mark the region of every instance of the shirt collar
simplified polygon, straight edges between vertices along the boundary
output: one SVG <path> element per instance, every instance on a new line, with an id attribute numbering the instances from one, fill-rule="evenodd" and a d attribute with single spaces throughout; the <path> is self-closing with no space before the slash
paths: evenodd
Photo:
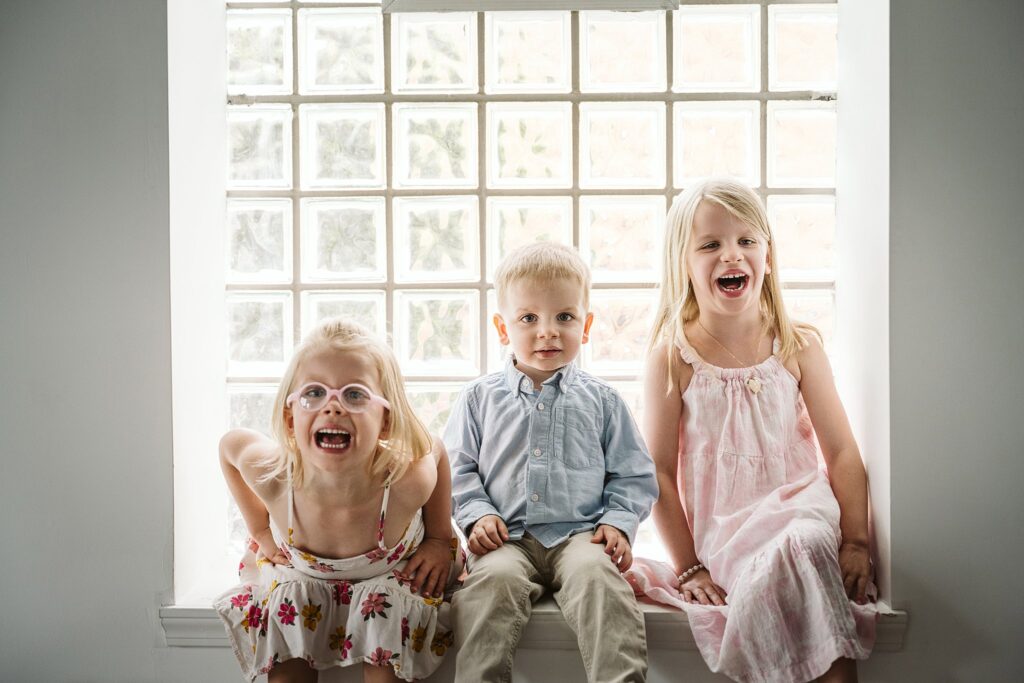
<path id="1" fill-rule="evenodd" d="M 517 368 L 514 361 L 514 357 L 510 354 L 506 361 L 504 373 L 506 386 L 513 394 L 518 395 L 524 393 L 533 394 L 533 381 L 524 373 Z M 546 380 L 543 384 L 556 384 L 562 393 L 566 393 L 574 382 L 579 371 L 575 360 L 559 369 L 556 373 Z"/>

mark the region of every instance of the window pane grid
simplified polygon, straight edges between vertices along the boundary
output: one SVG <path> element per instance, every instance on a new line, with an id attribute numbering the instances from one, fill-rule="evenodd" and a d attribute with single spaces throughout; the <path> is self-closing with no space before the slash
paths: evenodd
<path id="1" fill-rule="evenodd" d="M 231 202 L 290 200 L 292 247 L 280 256 L 291 259 L 290 269 L 273 270 L 263 283 L 253 271 L 237 276 L 226 286 L 228 297 L 239 293 L 287 295 L 292 327 L 281 341 L 289 348 L 310 326 L 309 316 L 314 314 L 306 300 L 311 294 L 324 299 L 326 308 L 342 305 L 345 293 L 371 293 L 380 299 L 385 329 L 396 336 L 397 303 L 404 292 L 476 292 L 475 308 L 481 313 L 487 310 L 488 274 L 499 256 L 494 248 L 499 226 L 487 224 L 494 219 L 487 201 L 504 199 L 511 205 L 520 197 L 526 203 L 548 199 L 569 201 L 570 244 L 583 248 L 582 239 L 593 242 L 584 208 L 594 202 L 663 197 L 667 207 L 680 192 L 687 173 L 680 173 L 678 155 L 687 142 L 676 117 L 691 103 L 713 109 L 721 101 L 724 113 L 732 103 L 755 107 L 756 176 L 748 179 L 763 200 L 783 206 L 785 198 L 835 198 L 834 178 L 825 182 L 777 172 L 771 177 L 770 144 L 783 144 L 801 133 L 799 112 L 773 127 L 769 112 L 787 112 L 805 102 L 833 117 L 835 93 L 800 88 L 800 76 L 791 75 L 777 89 L 769 89 L 770 80 L 779 80 L 772 51 L 779 49 L 774 30 L 781 17 L 794 25 L 809 16 L 807 24 L 835 25 L 835 2 L 685 2 L 679 12 L 662 12 L 665 50 L 660 54 L 665 81 L 645 82 L 633 91 L 603 91 L 605 86 L 581 86 L 582 50 L 581 27 L 591 26 L 591 20 L 608 18 L 604 12 L 545 12 L 568 18 L 568 44 L 562 48 L 569 65 L 569 80 L 566 92 L 529 91 L 488 93 L 488 18 L 481 12 L 472 13 L 465 26 L 474 34 L 472 64 L 477 79 L 471 84 L 462 75 L 453 87 L 432 86 L 427 80 L 401 91 L 404 85 L 393 83 L 395 51 L 401 49 L 399 37 L 394 31 L 400 22 L 415 22 L 417 15 L 383 15 L 379 49 L 382 56 L 382 92 L 367 92 L 364 85 L 349 92 L 315 93 L 304 86 L 312 77 L 302 73 L 310 46 L 301 33 L 306 22 L 299 10 L 331 10 L 380 9 L 376 3 L 305 3 L 291 2 L 227 3 L 232 17 L 245 16 L 245 10 L 290 10 L 291 40 L 284 40 L 291 53 L 278 61 L 291 68 L 291 95 L 233 83 L 227 100 L 233 112 L 254 112 L 261 104 L 290 109 L 290 148 L 285 154 L 285 177 L 229 189 L 227 195 Z M 758 90 L 747 92 L 726 90 L 674 89 L 678 65 L 679 13 L 696 9 L 714 11 L 717 4 L 741 13 L 748 6 L 756 14 Z M 504 186 L 488 163 L 495 152 L 495 135 L 488 137 L 488 125 L 494 125 L 492 106 L 505 104 L 527 109 L 556 105 L 567 105 L 569 134 L 567 186 L 548 186 L 528 179 L 520 186 Z M 383 202 L 383 223 L 375 250 L 384 254 L 375 276 L 332 280 L 328 274 L 309 278 L 311 248 L 304 219 L 312 201 L 367 201 Z M 442 197 L 476 199 L 478 237 L 475 245 L 467 244 L 467 258 L 476 257 L 456 279 L 445 279 L 443 272 L 434 272 L 421 283 L 409 266 L 408 246 L 399 239 L 397 216 L 401 203 Z M 658 104 L 664 105 L 664 120 L 653 138 L 665 148 L 659 171 L 652 179 L 611 178 L 603 186 L 585 186 L 584 151 L 581 147 L 581 121 L 596 109 L 605 115 L 617 109 L 628 110 L 624 121 L 611 121 L 606 127 L 612 137 L 630 132 L 629 119 Z M 370 104 L 380 107 L 383 126 L 374 151 L 355 151 L 339 146 L 339 160 L 362 154 L 380 160 L 379 181 L 368 171 L 363 186 L 343 186 L 347 180 L 327 174 L 325 187 L 314 186 L 310 122 L 303 121 L 303 113 L 316 111 L 316 105 L 361 109 Z M 465 156 L 468 167 L 458 169 L 459 182 L 436 179 L 436 186 L 409 177 L 409 159 L 399 161 L 395 143 L 408 150 L 411 136 L 396 128 L 406 111 L 423 115 L 423 130 L 431 130 L 444 137 L 445 127 L 429 117 L 430 108 L 437 108 L 463 108 L 475 123 L 466 140 L 476 149 Z M 831 267 L 807 268 L 815 256 L 809 252 L 796 259 L 800 268 L 782 270 L 785 290 L 833 296 L 836 281 Z M 610 294 L 654 290 L 657 280 L 644 271 L 638 281 L 636 268 L 625 268 L 626 276 L 608 275 L 608 283 L 595 278 L 594 290 Z M 477 354 L 472 363 L 480 372 L 495 367 L 494 351 L 486 342 L 490 316 L 482 313 L 473 327 Z M 462 373 L 430 372 L 428 364 L 412 364 L 410 379 L 426 385 L 467 379 Z M 230 375 L 228 382 L 232 389 L 274 380 L 273 375 L 258 376 L 248 373 Z M 799 217 L 799 207 L 784 214 L 795 222 L 791 232 L 800 235 L 817 224 Z M 636 381 L 637 377 L 609 363 L 604 374 L 620 382 Z M 337 126 L 337 139 L 355 138 L 357 126 Z M 527 144 L 544 145 L 543 135 L 517 141 L 520 149 Z M 633 131 L 645 130 L 654 119 L 635 118 Z M 318 159 L 339 177 L 352 172 Z M 423 159 L 437 159 L 433 152 L 420 150 Z M 528 176 L 529 170 L 525 165 L 517 171 Z M 612 343 L 595 337 L 595 343 Z M 283 181 L 290 187 L 272 186 Z M 800 166 L 798 157 L 790 165 Z M 542 165 L 539 172 L 549 173 Z"/>

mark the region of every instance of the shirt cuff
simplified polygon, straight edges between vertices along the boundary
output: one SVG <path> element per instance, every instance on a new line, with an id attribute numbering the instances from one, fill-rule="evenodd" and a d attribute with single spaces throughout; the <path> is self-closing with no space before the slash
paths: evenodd
<path id="1" fill-rule="evenodd" d="M 488 502 L 481 500 L 473 500 L 459 508 L 456 517 L 459 527 L 467 538 L 475 522 L 484 516 L 491 515 L 501 516 L 499 512 Z"/>
<path id="2" fill-rule="evenodd" d="M 597 525 L 608 525 L 618 529 L 627 535 L 631 547 L 634 543 L 639 524 L 639 518 L 634 514 L 626 511 L 618 510 L 609 510 L 598 520 Z"/>

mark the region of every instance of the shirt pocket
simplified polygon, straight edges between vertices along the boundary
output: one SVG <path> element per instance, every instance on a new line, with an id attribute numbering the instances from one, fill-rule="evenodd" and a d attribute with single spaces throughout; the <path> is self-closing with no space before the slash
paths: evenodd
<path id="1" fill-rule="evenodd" d="M 556 451 L 558 457 L 568 468 L 578 470 L 599 468 L 603 474 L 604 468 L 604 453 L 602 443 L 603 425 L 598 415 L 584 410 L 566 407 L 561 411 L 563 436 L 560 446 Z"/>

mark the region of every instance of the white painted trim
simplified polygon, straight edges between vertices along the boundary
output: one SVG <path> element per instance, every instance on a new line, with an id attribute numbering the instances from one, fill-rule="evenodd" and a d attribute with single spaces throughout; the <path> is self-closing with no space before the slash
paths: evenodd
<path id="1" fill-rule="evenodd" d="M 221 620 L 212 608 L 196 607 L 165 606 L 159 609 L 168 647 L 228 647 L 229 643 Z M 553 599 L 546 596 L 535 604 L 532 615 L 519 643 L 519 650 L 577 650 L 576 636 L 566 623 Z M 697 650 L 685 613 L 666 606 L 644 603 L 640 605 L 645 617 L 648 649 L 659 649 L 692 651 Z M 902 650 L 908 621 L 907 612 L 892 612 L 883 604 L 885 613 L 881 614 L 877 626 L 875 652 L 892 652 Z"/>
<path id="2" fill-rule="evenodd" d="M 678 8 L 680 0 L 631 0 L 627 3 L 622 0 L 393 0 L 389 2 L 385 0 L 382 4 L 383 13 L 438 11 L 480 11 L 489 10 L 512 11 L 549 10 L 627 10 L 631 11 L 648 10 L 673 10 Z"/>

